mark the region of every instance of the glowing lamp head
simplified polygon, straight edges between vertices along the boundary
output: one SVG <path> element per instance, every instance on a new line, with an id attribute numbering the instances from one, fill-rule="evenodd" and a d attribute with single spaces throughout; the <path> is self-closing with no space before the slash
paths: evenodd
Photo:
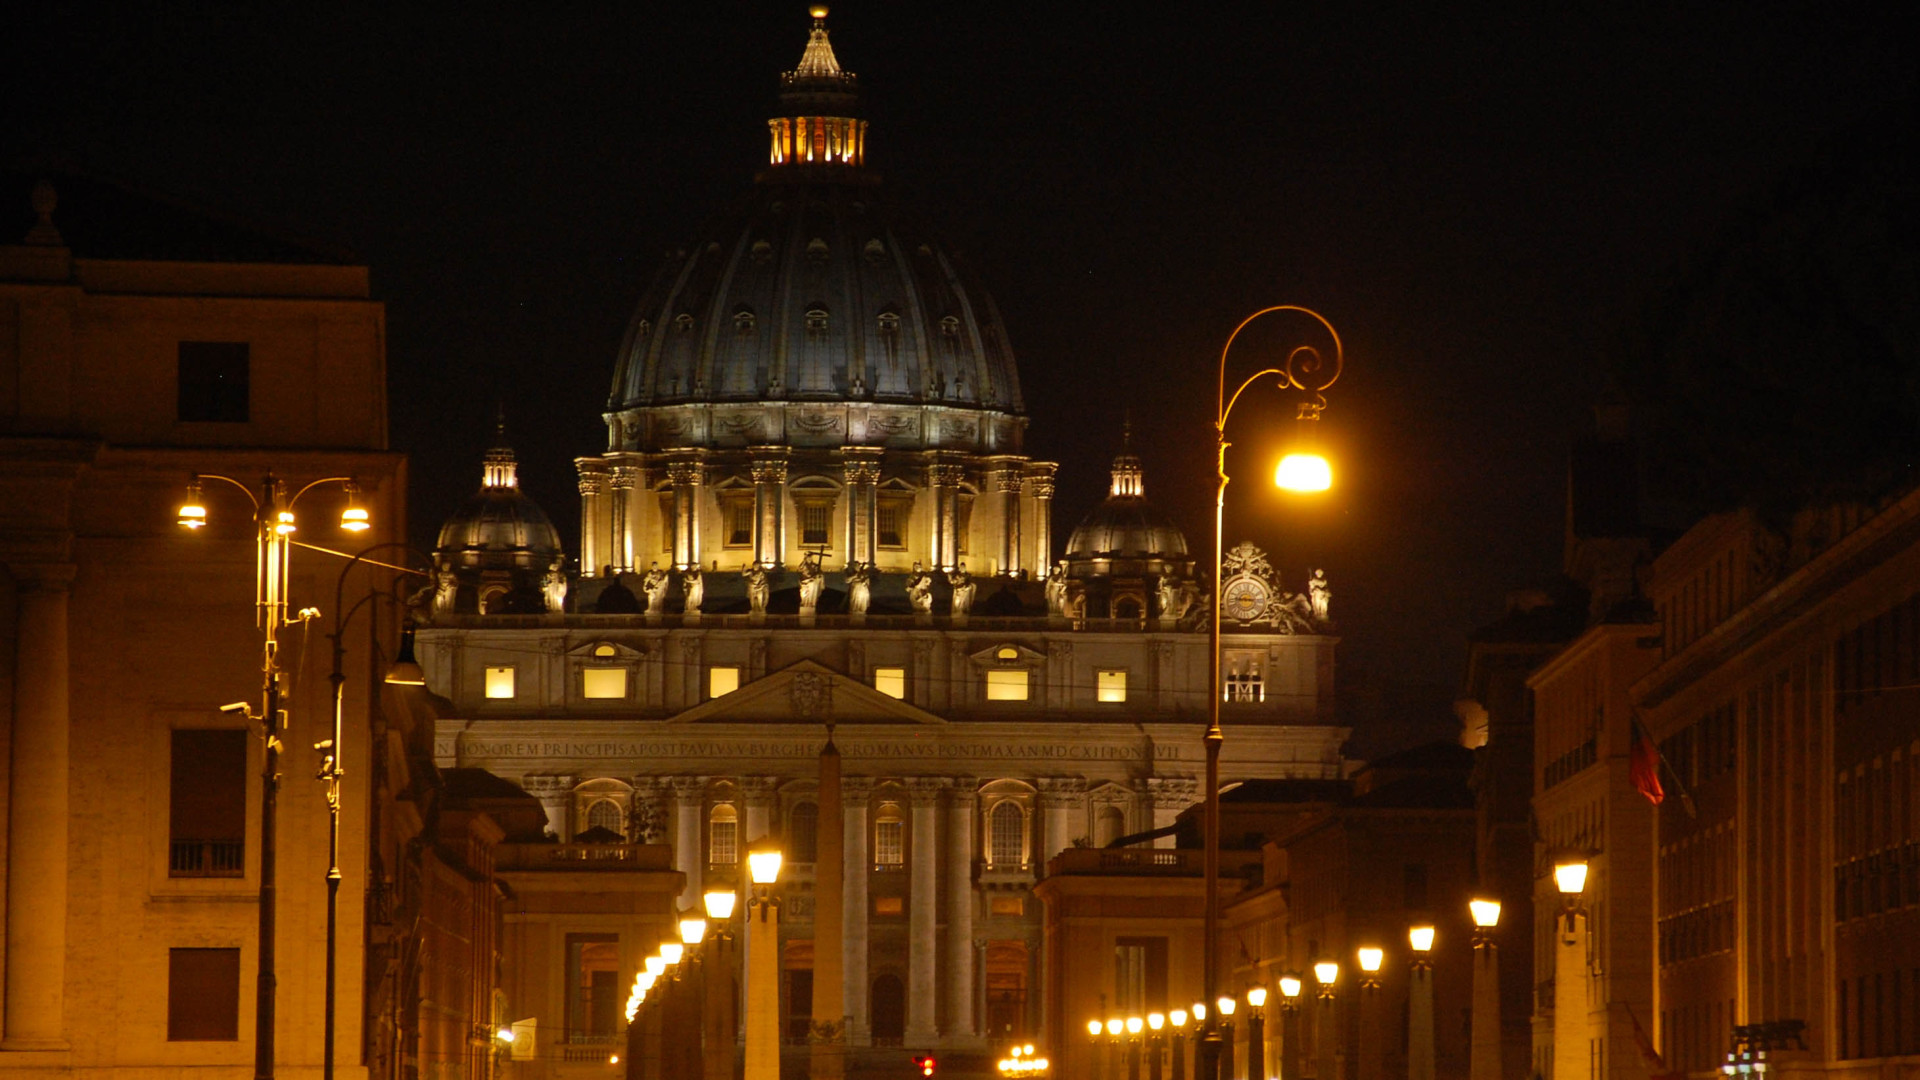
<path id="1" fill-rule="evenodd" d="M 1331 486 L 1331 468 L 1326 458 L 1317 454 L 1305 453 L 1289 453 L 1282 458 L 1275 472 L 1275 484 L 1282 489 L 1297 493 L 1312 493 L 1328 491 Z"/>
<path id="2" fill-rule="evenodd" d="M 1177 1029 L 1184 1029 L 1188 1021 L 1188 1014 L 1186 1010 L 1176 1008 L 1171 1011 L 1169 1015 L 1169 1020 L 1173 1027 Z"/>
<path id="3" fill-rule="evenodd" d="M 1249 989 L 1246 993 L 1247 1002 L 1251 1007 L 1258 1008 L 1264 1007 L 1268 997 L 1268 990 L 1264 987 L 1255 986 Z"/>
<path id="4" fill-rule="evenodd" d="M 825 5 L 814 5 L 809 8 L 810 16 L 817 20 L 824 19 L 828 16 L 829 10 Z"/>
<path id="5" fill-rule="evenodd" d="M 1497 926 L 1501 911 L 1501 902 L 1496 899 L 1476 898 L 1469 902 L 1470 915 L 1475 926 L 1482 929 L 1490 929 Z"/>
<path id="6" fill-rule="evenodd" d="M 748 858 L 751 881 L 757 885 L 771 885 L 777 883 L 783 859 L 781 851 L 771 847 L 750 851 Z"/>
<path id="7" fill-rule="evenodd" d="M 1360 968 L 1369 974 L 1376 973 L 1380 970 L 1384 957 L 1384 951 L 1379 947 L 1367 946 L 1357 949 L 1357 957 Z"/>
<path id="8" fill-rule="evenodd" d="M 1236 999 L 1230 996 L 1221 996 L 1216 1003 L 1220 1013 L 1224 1017 L 1231 1017 L 1235 1012 L 1237 1005 Z"/>
<path id="9" fill-rule="evenodd" d="M 503 1027 L 496 1031 L 495 1036 L 500 1042 L 511 1044 L 516 1039 L 512 1029 Z"/>
<path id="10" fill-rule="evenodd" d="M 731 918 L 737 899 L 737 893 L 731 890 L 710 890 L 704 894 L 703 900 L 706 913 L 709 920 L 725 921 Z"/>
<path id="11" fill-rule="evenodd" d="M 1133 1016 L 1126 1019 L 1126 1029 L 1129 1034 L 1138 1035 L 1143 1029 L 1144 1023 L 1141 1017 L 1137 1016 Z"/>
<path id="12" fill-rule="evenodd" d="M 360 506 L 358 500 L 360 490 L 357 482 L 349 481 L 344 485 L 347 498 L 347 505 L 341 515 L 341 528 L 346 531 L 356 533 L 368 530 L 371 526 L 369 513 L 365 508 Z"/>
<path id="13" fill-rule="evenodd" d="M 1153 1031 L 1157 1032 L 1163 1029 L 1166 1023 L 1166 1016 L 1158 1012 L 1153 1012 L 1148 1015 L 1147 1019 L 1147 1026 Z"/>
<path id="14" fill-rule="evenodd" d="M 661 944 L 660 953 L 666 965 L 670 966 L 678 964 L 683 959 L 685 952 L 685 946 L 678 942 L 669 942 Z"/>
<path id="15" fill-rule="evenodd" d="M 1088 1028 L 1090 1036 L 1097 1037 L 1101 1034 L 1104 1028 L 1102 1023 L 1098 1019 L 1088 1021 Z"/>
<path id="16" fill-rule="evenodd" d="M 1336 961 L 1326 960 L 1316 962 L 1313 966 L 1314 977 L 1319 984 L 1324 987 L 1330 987 L 1336 983 L 1339 975 L 1339 966 Z"/>
<path id="17" fill-rule="evenodd" d="M 679 921 L 679 930 L 683 942 L 689 946 L 699 944 L 705 938 L 707 927 L 707 920 L 703 918 L 684 918 Z"/>
<path id="18" fill-rule="evenodd" d="M 646 974 L 657 977 L 665 970 L 666 964 L 664 957 L 658 954 L 645 957 L 644 968 Z"/>
<path id="19" fill-rule="evenodd" d="M 196 478 L 190 482 L 186 497 L 178 512 L 178 525 L 190 529 L 197 529 L 205 526 L 207 522 L 207 513 L 200 481 Z"/>
<path id="20" fill-rule="evenodd" d="M 1302 990 L 1302 981 L 1298 976 L 1289 974 L 1283 976 L 1278 980 L 1279 988 L 1284 998 L 1291 1000 L 1297 998 Z"/>
<path id="21" fill-rule="evenodd" d="M 1564 896 L 1569 898 L 1583 893 L 1588 873 L 1588 864 L 1584 858 L 1577 856 L 1566 856 L 1557 861 L 1553 871 L 1556 888 Z"/>
<path id="22" fill-rule="evenodd" d="M 1417 953 L 1427 953 L 1432 950 L 1436 935 L 1436 928 L 1431 925 L 1417 925 L 1409 928 L 1409 941 L 1411 949 Z"/>
<path id="23" fill-rule="evenodd" d="M 274 526 L 274 532 L 281 536 L 289 535 L 296 531 L 295 517 L 290 510 L 279 510 L 276 515 L 276 522 Z"/>
<path id="24" fill-rule="evenodd" d="M 1207 1007 L 1204 1002 L 1195 1002 L 1191 1009 L 1192 1017 L 1196 1023 L 1204 1022 L 1207 1014 Z"/>

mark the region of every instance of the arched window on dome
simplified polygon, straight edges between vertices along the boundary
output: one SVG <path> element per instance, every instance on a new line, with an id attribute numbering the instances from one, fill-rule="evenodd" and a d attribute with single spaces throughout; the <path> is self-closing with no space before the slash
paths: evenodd
<path id="1" fill-rule="evenodd" d="M 752 335 L 755 331 L 756 321 L 755 313 L 749 308 L 744 306 L 735 311 L 732 317 L 736 334 L 743 337 Z"/>
<path id="2" fill-rule="evenodd" d="M 899 361 L 900 333 L 900 316 L 892 310 L 884 310 L 877 315 L 876 328 L 889 369 L 897 369 Z"/>
<path id="3" fill-rule="evenodd" d="M 689 332 L 693 329 L 694 323 L 694 319 L 692 315 L 688 313 L 681 313 L 674 318 L 674 326 L 676 331 L 684 334 Z"/>
<path id="4" fill-rule="evenodd" d="M 1014 799 L 1004 799 L 994 805 L 989 814 L 989 862 L 994 868 L 1023 866 L 1027 861 L 1027 835 L 1025 810 Z"/>
<path id="5" fill-rule="evenodd" d="M 814 802 L 802 802 L 795 805 L 789 813 L 788 824 L 788 858 L 797 863 L 814 863 L 817 858 L 817 841 L 818 807 Z"/>
<path id="6" fill-rule="evenodd" d="M 608 799 L 600 799 L 591 804 L 586 815 L 587 830 L 601 828 L 625 836 L 625 826 L 624 815 L 616 802 Z"/>
<path id="7" fill-rule="evenodd" d="M 816 306 L 809 309 L 805 314 L 805 327 L 810 336 L 822 336 L 829 330 L 829 313 L 823 306 Z"/>

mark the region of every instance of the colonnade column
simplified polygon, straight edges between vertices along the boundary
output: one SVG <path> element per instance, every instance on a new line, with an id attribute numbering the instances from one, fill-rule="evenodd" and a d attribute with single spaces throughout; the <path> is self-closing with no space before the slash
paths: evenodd
<path id="1" fill-rule="evenodd" d="M 705 777 L 676 777 L 671 779 L 675 806 L 674 845 L 674 867 L 685 875 L 685 884 L 679 900 L 679 906 L 703 909 L 705 861 L 701 843 L 702 811 L 707 782 Z"/>
<path id="2" fill-rule="evenodd" d="M 848 498 L 848 524 L 850 536 L 847 548 L 850 562 L 871 563 L 875 560 L 877 516 L 876 490 L 880 475 L 880 465 L 877 459 L 846 460 L 844 467 L 844 476 Z"/>
<path id="3" fill-rule="evenodd" d="M 1031 530 L 1034 540 L 1034 553 L 1033 560 L 1037 577 L 1046 578 L 1052 571 L 1050 519 L 1050 507 L 1054 489 L 1054 465 L 1047 463 L 1038 463 L 1032 467 L 1037 471 L 1028 477 L 1027 488 L 1035 502 L 1034 520 Z"/>
<path id="4" fill-rule="evenodd" d="M 976 1034 L 974 999 L 976 977 L 973 936 L 974 896 L 973 879 L 974 839 L 977 828 L 977 789 L 973 778 L 957 778 L 951 791 L 948 811 L 947 922 L 945 978 L 948 1005 L 946 1034 L 951 1038 L 971 1038 Z"/>
<path id="5" fill-rule="evenodd" d="M 782 457 L 758 457 L 751 461 L 750 470 L 755 489 L 754 559 L 763 566 L 769 568 L 784 565 L 785 532 L 784 521 L 785 486 L 787 478 L 787 461 Z"/>
<path id="6" fill-rule="evenodd" d="M 996 481 L 1002 504 L 1002 528 L 1000 562 L 1000 572 L 1009 575 L 1018 574 L 1022 564 L 1020 547 L 1021 533 L 1021 494 L 1023 483 L 1021 472 L 1017 469 L 1004 469 L 997 474 Z"/>
<path id="7" fill-rule="evenodd" d="M 602 538 L 609 528 L 605 519 L 608 478 L 604 462 L 583 458 L 576 461 L 579 471 L 578 488 L 581 498 L 580 568 L 582 575 L 596 575 L 609 563 L 604 550 L 606 545 Z"/>
<path id="8" fill-rule="evenodd" d="M 934 562 L 941 571 L 950 571 L 956 568 L 958 561 L 958 520 L 959 486 L 965 475 L 963 466 L 948 464 L 935 464 L 928 468 L 929 488 L 934 496 L 935 527 Z"/>
<path id="9" fill-rule="evenodd" d="M 684 570 L 699 566 L 701 559 L 699 540 L 699 491 L 702 480 L 702 469 L 698 461 L 671 462 L 666 468 L 673 493 L 674 528 L 673 557 L 675 569 Z"/>
<path id="10" fill-rule="evenodd" d="M 6 945 L 4 1038 L 0 1051 L 68 1050 L 64 1027 L 65 955 L 68 875 L 69 769 L 70 727 L 68 601 L 75 568 L 66 564 L 12 566 L 18 592 L 14 715 L 10 762 L 5 941 Z"/>
<path id="11" fill-rule="evenodd" d="M 843 898 L 843 999 L 848 1021 L 846 1041 L 849 1046 L 867 1046 L 871 1038 L 868 978 L 868 886 L 870 870 L 868 847 L 868 811 L 873 782 L 867 778 L 849 777 L 842 780 L 844 867 Z"/>
<path id="12" fill-rule="evenodd" d="M 634 466 L 616 465 L 611 467 L 612 517 L 610 560 L 616 570 L 631 571 L 634 566 L 634 529 L 639 517 L 635 494 L 641 471 Z"/>
<path id="13" fill-rule="evenodd" d="M 909 977 L 905 1032 L 906 1043 L 916 1046 L 929 1046 L 937 1039 L 936 1020 L 936 942 L 937 886 L 936 881 L 938 797 L 944 782 L 930 778 L 910 780 L 911 826 L 911 860 L 909 876 Z"/>

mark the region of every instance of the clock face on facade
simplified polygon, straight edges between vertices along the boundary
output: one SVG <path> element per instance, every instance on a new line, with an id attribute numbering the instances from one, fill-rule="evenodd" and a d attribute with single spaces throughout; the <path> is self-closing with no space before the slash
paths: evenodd
<path id="1" fill-rule="evenodd" d="M 1264 583 L 1253 577 L 1242 577 L 1228 583 L 1223 591 L 1222 602 L 1222 614 L 1241 622 L 1249 622 L 1261 616 L 1267 608 L 1271 593 Z"/>

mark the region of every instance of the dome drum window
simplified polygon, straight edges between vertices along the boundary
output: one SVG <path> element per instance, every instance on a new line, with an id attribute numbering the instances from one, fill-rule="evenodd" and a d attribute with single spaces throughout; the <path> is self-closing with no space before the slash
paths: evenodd
<path id="1" fill-rule="evenodd" d="M 804 315 L 806 332 L 811 336 L 817 337 L 826 335 L 829 328 L 829 314 L 824 308 L 815 307 L 808 310 Z"/>
<path id="2" fill-rule="evenodd" d="M 747 308 L 741 308 L 734 313 L 733 322 L 736 333 L 740 336 L 751 336 L 755 329 L 756 318 L 754 312 Z"/>

